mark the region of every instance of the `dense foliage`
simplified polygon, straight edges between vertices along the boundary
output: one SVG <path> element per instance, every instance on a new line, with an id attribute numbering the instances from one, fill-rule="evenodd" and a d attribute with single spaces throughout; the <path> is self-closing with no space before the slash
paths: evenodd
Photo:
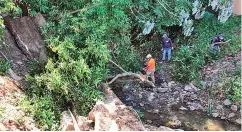
<path id="1" fill-rule="evenodd" d="M 235 43 L 238 39 L 233 34 L 234 27 L 240 23 L 239 18 L 230 18 L 226 24 L 222 24 L 218 20 L 225 22 L 230 15 L 230 4 L 231 0 L 227 1 L 221 0 L 217 3 L 213 0 L 205 0 L 201 1 L 195 0 L 91 0 L 21 0 L 22 4 L 28 5 L 29 16 L 34 16 L 38 11 L 45 15 L 47 23 L 42 29 L 42 33 L 45 38 L 46 45 L 51 53 L 44 69 L 36 60 L 29 63 L 30 72 L 26 77 L 28 84 L 27 93 L 30 99 L 31 103 L 35 103 L 33 113 L 36 120 L 42 125 L 47 124 L 44 129 L 49 130 L 54 128 L 51 124 L 56 124 L 60 117 L 60 112 L 63 107 L 72 104 L 80 115 L 86 115 L 95 102 L 102 97 L 102 93 L 97 90 L 98 86 L 113 69 L 107 65 L 110 60 L 114 61 L 126 70 L 136 72 L 141 69 L 141 62 L 147 53 L 150 53 L 159 60 L 161 54 L 160 50 L 161 46 L 160 38 L 162 33 L 167 32 L 178 48 L 174 52 L 172 66 L 172 70 L 174 78 L 183 82 L 195 80 L 199 75 L 199 70 L 207 63 L 227 53 L 233 53 L 240 47 Z M 219 32 L 223 32 L 227 38 L 232 38 L 233 46 L 226 46 L 221 54 L 213 54 L 209 52 L 208 43 L 212 37 Z M 1 7 L 0 11 L 7 11 L 12 10 L 13 3 L 5 0 L 0 0 Z M 216 16 L 212 16 L 204 11 L 211 5 Z M 16 8 L 17 14 L 23 13 L 20 8 Z M 193 48 L 187 47 L 193 45 Z M 0 25 L 2 23 L 0 18 Z"/>
<path id="2" fill-rule="evenodd" d="M 226 88 L 226 93 L 227 97 L 231 99 L 232 101 L 236 101 L 241 103 L 241 98 L 242 100 L 241 93 L 241 86 L 242 88 L 241 81 L 241 68 L 239 65 L 236 70 L 233 73 L 230 79 L 224 83 L 224 87 Z"/>
<path id="3" fill-rule="evenodd" d="M 14 4 L 12 0 L 0 0 L 0 41 L 2 39 L 2 35 L 4 27 L 5 27 L 3 23 L 2 13 L 4 13 L 16 10 L 15 4 Z"/>

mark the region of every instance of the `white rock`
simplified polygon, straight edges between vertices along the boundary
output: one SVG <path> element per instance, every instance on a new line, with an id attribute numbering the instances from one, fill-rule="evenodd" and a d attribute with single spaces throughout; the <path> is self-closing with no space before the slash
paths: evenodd
<path id="1" fill-rule="evenodd" d="M 15 62 L 20 65 L 24 64 L 20 61 Z"/>
<path id="2" fill-rule="evenodd" d="M 217 117 L 220 115 L 217 113 L 212 113 L 212 116 L 216 118 Z"/>
<path id="3" fill-rule="evenodd" d="M 172 87 L 175 83 L 176 82 L 172 81 L 168 83 L 168 87 Z"/>
<path id="4" fill-rule="evenodd" d="M 193 83 L 189 83 L 189 84 L 194 91 L 198 91 L 199 90 L 195 85 L 194 87 Z"/>
<path id="5" fill-rule="evenodd" d="M 150 120 L 146 120 L 147 122 L 151 124 L 153 122 Z"/>
<path id="6" fill-rule="evenodd" d="M 228 99 L 227 99 L 222 103 L 226 106 L 231 105 L 232 104 L 230 100 Z"/>
<path id="7" fill-rule="evenodd" d="M 154 98 L 155 93 L 150 93 L 150 97 L 149 95 L 148 100 L 150 102 L 152 102 L 155 97 Z"/>
<path id="8" fill-rule="evenodd" d="M 192 91 L 192 87 L 190 85 L 186 85 L 184 89 L 187 91 Z"/>
<path id="9" fill-rule="evenodd" d="M 228 116 L 228 118 L 231 118 L 235 116 L 235 113 L 230 113 Z"/>
<path id="10" fill-rule="evenodd" d="M 238 109 L 236 105 L 231 105 L 231 110 L 234 112 L 236 112 Z"/>
<path id="11" fill-rule="evenodd" d="M 222 116 L 221 119 L 226 119 L 226 117 L 224 116 Z"/>
<path id="12" fill-rule="evenodd" d="M 163 93 L 168 91 L 170 89 L 166 88 L 159 88 L 156 90 L 160 93 Z"/>
<path id="13" fill-rule="evenodd" d="M 183 110 L 188 110 L 188 109 L 182 106 L 178 109 Z"/>
<path id="14" fill-rule="evenodd" d="M 138 98 L 142 98 L 142 94 L 137 95 L 140 97 Z"/>
<path id="15" fill-rule="evenodd" d="M 235 123 L 241 124 L 242 120 L 241 122 L 241 118 L 234 120 L 237 122 Z"/>
<path id="16" fill-rule="evenodd" d="M 153 113 L 159 113 L 159 110 L 158 109 L 154 109 Z"/>
<path id="17" fill-rule="evenodd" d="M 222 109 L 224 107 L 221 105 L 219 105 L 215 108 L 218 109 Z"/>
<path id="18" fill-rule="evenodd" d="M 142 103 L 138 104 L 143 107 L 145 105 Z"/>
<path id="19" fill-rule="evenodd" d="M 195 110 L 195 107 L 191 106 L 190 105 L 190 109 L 191 111 Z"/>

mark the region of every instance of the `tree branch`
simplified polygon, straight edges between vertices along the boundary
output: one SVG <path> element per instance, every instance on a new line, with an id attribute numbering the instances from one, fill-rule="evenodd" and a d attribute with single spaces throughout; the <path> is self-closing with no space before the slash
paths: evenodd
<path id="1" fill-rule="evenodd" d="M 178 18 L 179 18 L 179 17 L 170 11 L 158 0 L 157 0 L 160 5 L 169 13 Z"/>
<path id="2" fill-rule="evenodd" d="M 111 60 L 108 61 L 110 62 L 116 66 L 117 67 L 124 72 L 128 72 L 126 71 L 121 67 L 117 64 Z"/>
<path id="3" fill-rule="evenodd" d="M 7 61 L 10 63 L 9 59 L 4 55 L 4 52 L 3 54 L 0 50 L 0 52 L 6 60 Z"/>
<path id="4" fill-rule="evenodd" d="M 141 77 L 140 74 L 133 73 L 129 72 L 124 72 L 126 73 L 119 74 L 108 83 L 109 85 L 113 83 L 115 80 L 121 77 L 131 76 L 135 77 L 148 84 L 153 87 L 155 87 L 155 85 L 151 82 Z"/>
<path id="5" fill-rule="evenodd" d="M 209 45 L 211 46 L 211 47 L 218 44 L 218 45 L 225 44 L 231 41 L 231 39 L 230 39 L 225 42 L 217 42 Z"/>

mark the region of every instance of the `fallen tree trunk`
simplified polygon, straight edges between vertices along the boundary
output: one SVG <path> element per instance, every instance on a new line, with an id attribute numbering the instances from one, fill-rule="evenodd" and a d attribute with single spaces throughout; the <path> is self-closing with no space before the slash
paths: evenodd
<path id="1" fill-rule="evenodd" d="M 126 73 L 119 74 L 111 80 L 108 84 L 110 85 L 111 84 L 117 79 L 121 77 L 123 77 L 130 76 L 135 77 L 148 84 L 153 87 L 155 87 L 155 85 L 151 82 L 142 77 L 140 74 L 133 73 L 129 72 L 124 72 Z"/>

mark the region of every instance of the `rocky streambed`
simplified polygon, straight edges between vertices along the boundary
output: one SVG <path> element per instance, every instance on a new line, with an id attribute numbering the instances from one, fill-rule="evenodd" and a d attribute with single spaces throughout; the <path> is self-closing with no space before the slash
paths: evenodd
<path id="1" fill-rule="evenodd" d="M 123 82 L 117 82 L 111 87 L 115 93 L 126 105 L 131 106 L 136 110 L 137 110 L 143 122 L 150 125 L 157 126 L 167 126 L 175 129 L 182 130 L 230 130 L 232 131 L 237 130 L 241 130 L 241 118 L 240 112 L 238 109 L 234 114 L 232 118 L 230 114 L 228 114 L 222 120 L 219 116 L 215 116 L 211 113 L 209 116 L 207 102 L 202 100 L 201 95 L 204 99 L 201 89 L 198 88 L 191 83 L 189 84 L 183 84 L 172 81 L 167 83 L 165 82 L 161 83 L 161 85 L 155 88 L 150 88 L 142 87 L 142 84 L 135 80 L 130 79 Z M 220 109 L 231 107 L 232 103 L 231 102 L 229 107 L 227 104 L 217 104 L 221 107 Z"/>

